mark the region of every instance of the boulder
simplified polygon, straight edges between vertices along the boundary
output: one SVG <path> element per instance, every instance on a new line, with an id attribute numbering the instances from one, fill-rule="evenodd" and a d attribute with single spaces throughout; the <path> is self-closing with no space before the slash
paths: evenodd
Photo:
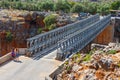
<path id="1" fill-rule="evenodd" d="M 96 76 L 98 80 L 103 80 L 105 75 L 104 71 L 100 70 L 98 70 L 95 72 L 95 76 Z"/>

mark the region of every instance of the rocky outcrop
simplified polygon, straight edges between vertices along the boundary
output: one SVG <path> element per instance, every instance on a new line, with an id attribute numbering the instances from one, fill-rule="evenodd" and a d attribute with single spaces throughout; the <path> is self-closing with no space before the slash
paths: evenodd
<path id="1" fill-rule="evenodd" d="M 57 76 L 57 80 L 120 80 L 120 53 L 119 51 L 115 53 L 111 54 L 100 50 L 99 49 L 97 50 L 93 50 L 92 53 L 94 54 L 91 54 L 91 58 L 89 59 L 84 59 L 88 54 L 85 55 L 85 54 L 80 55 L 76 54 L 70 59 L 65 63 L 63 67 L 65 69 L 58 75 Z M 111 43 L 108 45 L 110 50 L 111 50 L 110 48 L 115 49 L 115 45 L 112 45 L 111 47 Z M 119 49 L 120 51 L 120 48 Z"/>
<path id="2" fill-rule="evenodd" d="M 11 50 L 6 48 L 8 47 L 6 46 L 13 47 L 18 47 L 25 48 L 26 46 L 26 39 L 30 37 L 34 36 L 38 34 L 37 32 L 38 28 L 43 27 L 44 27 L 44 21 L 43 23 L 44 15 L 46 14 L 35 12 L 24 11 L 20 10 L 22 11 L 18 10 L 8 10 L 4 9 L 6 10 L 1 10 L 0 13 L 0 33 L 2 41 L 0 42 L 1 44 L 0 46 L 2 46 L 1 49 L 0 53 L 2 53 L 2 55 L 3 55 L 9 52 Z M 6 41 L 5 38 L 5 32 L 6 32 L 9 31 L 12 33 L 13 37 L 13 42 L 12 40 L 11 45 L 9 45 L 4 41 Z"/>

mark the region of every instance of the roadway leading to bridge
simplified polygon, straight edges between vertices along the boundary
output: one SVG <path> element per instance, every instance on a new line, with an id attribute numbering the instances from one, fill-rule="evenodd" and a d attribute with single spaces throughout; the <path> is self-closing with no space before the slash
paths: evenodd
<path id="1" fill-rule="evenodd" d="M 20 59 L 22 63 L 20 63 L 12 61 L 0 67 L 0 80 L 45 80 L 45 76 L 48 76 L 53 70 L 54 72 L 54 69 L 58 67 L 62 62 L 55 60 L 56 52 L 58 50 L 54 51 L 47 55 L 43 57 L 38 60 L 34 60 L 30 58 L 24 56 L 20 56 Z"/>

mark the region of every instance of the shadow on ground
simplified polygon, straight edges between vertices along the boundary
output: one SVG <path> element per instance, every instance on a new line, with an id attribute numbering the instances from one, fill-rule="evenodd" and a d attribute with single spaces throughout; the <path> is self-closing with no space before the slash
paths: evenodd
<path id="1" fill-rule="evenodd" d="M 58 48 L 54 48 L 44 53 L 40 54 L 34 54 L 32 58 L 34 60 L 38 60 L 48 54 L 57 49 Z"/>
<path id="2" fill-rule="evenodd" d="M 1 64 L 0 63 L 0 67 L 1 67 L 11 62 L 12 61 L 16 62 L 17 63 L 24 63 L 22 61 L 18 60 L 18 61 L 14 59 L 11 59 L 7 61 Z M 20 56 L 21 56 L 21 55 L 20 54 Z"/>

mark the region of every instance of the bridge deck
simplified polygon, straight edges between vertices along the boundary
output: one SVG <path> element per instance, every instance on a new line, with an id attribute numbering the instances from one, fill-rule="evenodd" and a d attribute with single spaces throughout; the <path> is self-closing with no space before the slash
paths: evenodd
<path id="1" fill-rule="evenodd" d="M 0 80 L 45 80 L 45 76 L 48 76 L 54 69 L 58 67 L 58 65 L 62 63 L 63 62 L 58 61 L 54 59 L 56 54 L 56 51 L 53 52 L 45 56 L 44 57 L 39 59 L 40 60 L 34 60 L 30 58 L 24 56 L 20 56 L 21 63 L 16 62 L 12 61 L 0 67 Z"/>

